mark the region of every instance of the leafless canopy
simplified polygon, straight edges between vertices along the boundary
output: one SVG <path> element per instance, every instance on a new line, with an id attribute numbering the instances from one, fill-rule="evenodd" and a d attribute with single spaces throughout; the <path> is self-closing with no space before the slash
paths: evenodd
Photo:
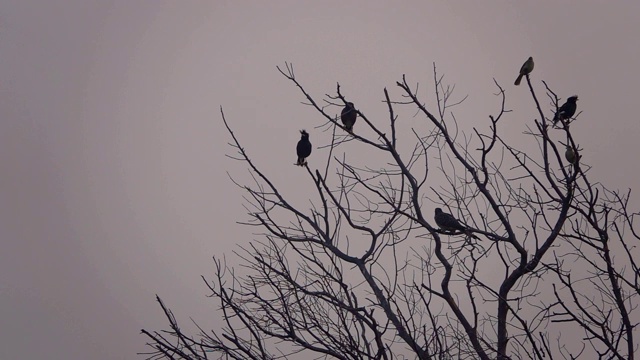
<path id="1" fill-rule="evenodd" d="M 368 114 L 338 86 L 335 93 L 319 99 L 305 90 L 290 64 L 279 70 L 305 97 L 304 103 L 317 111 L 317 134 L 313 140 L 320 146 L 303 169 L 291 167 L 312 189 L 304 208 L 285 196 L 282 185 L 270 180 L 244 147 L 221 109 L 221 115 L 237 154 L 232 157 L 246 164 L 254 179 L 249 185 L 235 182 L 245 192 L 249 221 L 263 236 L 238 252 L 240 269 L 229 268 L 224 259 L 215 258 L 216 277 L 211 281 L 204 278 L 218 307 L 221 321 L 214 330 L 184 331 L 167 306 L 157 298 L 170 324 L 166 331 L 141 331 L 149 338 L 149 359 L 574 359 L 579 358 L 634 359 L 640 274 L 635 260 L 638 237 L 628 205 L 630 191 L 612 191 L 590 178 L 588 160 L 579 156 L 581 149 L 569 128 L 580 127 L 580 121 L 564 120 L 554 127 L 551 121 L 560 100 L 544 81 L 544 106 L 531 83 L 530 75 L 525 75 L 535 111 L 526 119 L 514 117 L 507 108 L 505 91 L 496 80 L 496 113 L 458 121 L 453 111 L 461 103 L 433 67 L 433 90 L 423 99 L 404 75 L 394 90 L 396 99 L 384 88 L 383 98 L 388 114 Z M 459 233 L 440 230 L 433 220 L 433 209 L 439 207 L 462 221 L 470 231 Z M 346 132 L 337 115 L 349 100 L 355 102 L 359 118 L 352 135 Z M 523 128 L 519 137 L 506 137 L 504 122 Z M 577 159 L 570 164 L 566 150 L 573 151 Z M 366 153 L 366 160 L 353 154 Z"/>

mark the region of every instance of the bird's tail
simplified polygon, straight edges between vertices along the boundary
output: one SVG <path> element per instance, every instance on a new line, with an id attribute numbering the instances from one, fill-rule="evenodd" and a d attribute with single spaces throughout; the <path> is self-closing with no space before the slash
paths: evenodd
<path id="1" fill-rule="evenodd" d="M 480 238 L 473 234 L 474 233 L 470 230 L 468 229 L 464 231 L 466 235 L 473 238 L 477 240 L 480 240 Z"/>
<path id="2" fill-rule="evenodd" d="M 520 74 L 517 78 L 515 82 L 514 81 L 514 85 L 519 86 L 521 82 L 523 75 L 524 74 Z"/>

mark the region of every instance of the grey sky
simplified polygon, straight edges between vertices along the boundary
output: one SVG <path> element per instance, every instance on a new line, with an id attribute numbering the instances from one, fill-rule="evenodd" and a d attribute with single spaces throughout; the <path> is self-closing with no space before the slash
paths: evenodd
<path id="1" fill-rule="evenodd" d="M 299 128 L 313 129 L 322 120 L 301 104 L 301 94 L 274 69 L 286 61 L 293 62 L 300 81 L 316 96 L 334 92 L 338 80 L 344 93 L 365 113 L 386 116 L 382 90 L 385 86 L 394 94 L 395 81 L 405 74 L 427 91 L 432 88 L 432 62 L 467 101 L 455 111 L 462 124 L 482 120 L 498 108 L 493 77 L 507 89 L 508 106 L 515 111 L 505 129 L 517 137 L 523 130 L 520 122 L 531 121 L 533 106 L 526 88 L 512 86 L 521 64 L 530 55 L 537 63 L 532 77 L 541 94 L 543 78 L 561 96 L 580 95 L 579 110 L 584 111 L 573 131 L 584 151 L 583 161 L 594 166 L 592 177 L 614 188 L 638 188 L 637 140 L 640 126 L 636 113 L 640 79 L 640 2 L 564 1 L 409 1 L 405 2 L 283 1 L 52 1 L 4 0 L 0 5 L 0 239 L 0 359 L 133 359 L 137 351 L 145 350 L 140 328 L 161 328 L 166 324 L 153 296 L 158 292 L 180 318 L 215 322 L 214 307 L 198 275 L 213 275 L 212 255 L 230 253 L 237 243 L 246 244 L 252 237 L 250 231 L 233 222 L 245 219 L 239 191 L 228 181 L 226 170 L 246 180 L 244 168 L 223 156 L 231 151 L 219 114 L 219 105 L 255 160 L 281 185 L 300 173 L 292 164 Z M 305 202 L 302 186 L 291 184 L 287 191 L 297 202 Z"/>

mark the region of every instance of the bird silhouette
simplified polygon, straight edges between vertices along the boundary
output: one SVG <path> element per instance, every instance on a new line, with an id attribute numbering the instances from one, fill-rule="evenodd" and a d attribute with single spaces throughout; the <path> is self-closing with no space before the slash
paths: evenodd
<path id="1" fill-rule="evenodd" d="M 472 232 L 469 228 L 461 224 L 453 215 L 443 212 L 441 208 L 435 208 L 435 214 L 434 219 L 436 223 L 442 230 L 451 232 L 456 231 L 460 231 L 471 237 L 478 239 Z"/>
<path id="2" fill-rule="evenodd" d="M 341 113 L 341 120 L 345 128 L 349 133 L 353 134 L 353 127 L 356 121 L 357 116 L 357 112 L 355 108 L 353 103 L 347 102 L 346 106 L 343 109 Z"/>
<path id="3" fill-rule="evenodd" d="M 296 150 L 297 154 L 297 163 L 294 165 L 303 166 L 307 164 L 306 159 L 311 153 L 312 149 L 312 145 L 309 140 L 309 134 L 304 130 L 300 130 L 301 138 L 297 144 Z"/>
<path id="4" fill-rule="evenodd" d="M 577 102 L 579 96 L 575 95 L 568 98 L 565 103 L 561 106 L 555 114 L 553 121 L 554 125 L 559 121 L 563 120 L 567 120 L 571 118 L 575 113 L 577 109 Z"/>
<path id="5" fill-rule="evenodd" d="M 580 155 L 572 148 L 570 144 L 569 143 L 566 147 L 565 156 L 566 160 L 571 164 L 573 165 L 577 165 L 579 161 L 580 157 Z"/>
<path id="6" fill-rule="evenodd" d="M 534 68 L 534 62 L 532 57 L 529 57 L 524 63 L 521 68 L 519 74 L 519 75 L 514 83 L 516 86 L 520 85 L 523 76 L 530 74 Z"/>

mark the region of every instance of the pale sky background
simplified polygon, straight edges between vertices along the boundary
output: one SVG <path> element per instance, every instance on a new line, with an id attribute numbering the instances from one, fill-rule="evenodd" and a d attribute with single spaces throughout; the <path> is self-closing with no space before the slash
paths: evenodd
<path id="1" fill-rule="evenodd" d="M 168 325 L 153 297 L 157 292 L 185 324 L 190 316 L 209 328 L 219 319 L 199 275 L 213 276 L 212 256 L 225 254 L 252 239 L 251 230 L 234 223 L 246 219 L 240 192 L 228 179 L 226 170 L 246 181 L 243 166 L 224 157 L 231 151 L 219 114 L 219 105 L 254 159 L 280 185 L 306 177 L 293 163 L 299 128 L 312 129 L 323 120 L 301 104 L 302 96 L 274 67 L 293 61 L 299 80 L 317 97 L 334 92 L 338 80 L 344 92 L 368 116 L 386 117 L 382 88 L 386 86 L 396 96 L 395 82 L 403 75 L 431 90 L 433 61 L 460 95 L 470 97 L 456 112 L 460 123 L 484 120 L 499 107 L 492 78 L 506 87 L 511 116 L 506 130 L 519 137 L 524 122 L 533 120 L 533 105 L 526 88 L 512 86 L 521 64 L 531 55 L 537 63 L 532 77 L 541 96 L 543 78 L 563 97 L 578 94 L 581 117 L 572 130 L 583 150 L 583 161 L 595 167 L 590 177 L 612 188 L 639 188 L 638 138 L 640 127 L 636 109 L 640 95 L 640 2 L 636 1 L 357 1 L 176 1 L 4 0 L 0 2 L 0 332 L 0 359 L 127 359 L 146 349 L 140 328 L 159 329 Z M 302 204 L 304 192 L 291 185 L 289 195 Z M 316 129 L 310 140 L 320 146 Z"/>

